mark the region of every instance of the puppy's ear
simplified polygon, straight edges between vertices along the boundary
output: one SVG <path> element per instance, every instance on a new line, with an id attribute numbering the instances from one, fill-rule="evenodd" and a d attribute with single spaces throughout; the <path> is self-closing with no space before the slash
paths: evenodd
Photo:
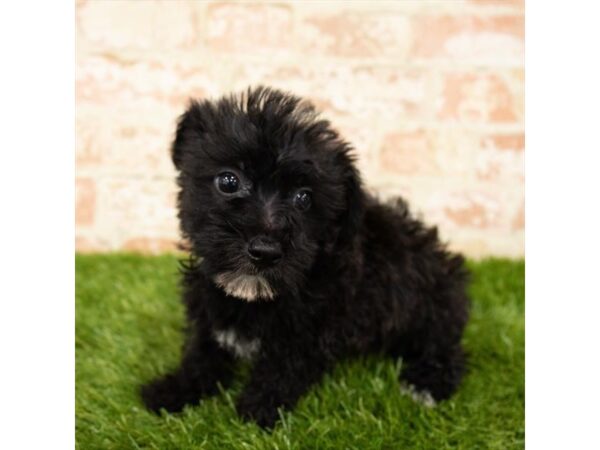
<path id="1" fill-rule="evenodd" d="M 183 159 L 188 152 L 193 151 L 194 145 L 197 145 L 202 135 L 207 129 L 213 121 L 213 110 L 212 105 L 208 102 L 199 103 L 192 100 L 186 112 L 180 116 L 178 120 L 175 138 L 171 148 L 171 156 L 176 169 L 181 170 Z"/>
<path id="2" fill-rule="evenodd" d="M 365 196 L 359 174 L 352 162 L 349 162 L 344 175 L 345 201 L 345 210 L 342 214 L 340 221 L 341 228 L 338 237 L 338 243 L 350 243 L 360 228 L 363 220 L 365 208 Z"/>

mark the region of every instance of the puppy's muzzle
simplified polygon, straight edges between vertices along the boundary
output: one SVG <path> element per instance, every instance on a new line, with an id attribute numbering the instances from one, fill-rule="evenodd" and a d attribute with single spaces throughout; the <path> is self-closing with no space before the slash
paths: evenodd
<path id="1" fill-rule="evenodd" d="M 258 236 L 249 241 L 247 248 L 247 252 L 249 256 L 254 262 L 270 265 L 277 263 L 282 258 L 282 251 L 281 244 L 270 237 L 264 236 Z"/>

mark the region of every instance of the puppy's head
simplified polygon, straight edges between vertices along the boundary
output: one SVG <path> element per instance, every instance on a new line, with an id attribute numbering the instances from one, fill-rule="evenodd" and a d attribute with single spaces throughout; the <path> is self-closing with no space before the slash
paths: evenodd
<path id="1" fill-rule="evenodd" d="M 351 242 L 360 225 L 364 203 L 360 180 L 349 153 L 350 148 L 330 126 L 329 122 L 319 119 L 312 106 L 296 97 L 274 90 L 261 87 L 240 95 L 223 98 L 217 101 L 192 102 L 179 121 L 171 155 L 179 174 L 179 215 L 183 234 L 191 242 L 194 252 L 202 258 L 202 266 L 207 275 L 228 294 L 249 301 L 274 298 L 282 292 L 298 292 L 318 255 L 329 253 Z"/>

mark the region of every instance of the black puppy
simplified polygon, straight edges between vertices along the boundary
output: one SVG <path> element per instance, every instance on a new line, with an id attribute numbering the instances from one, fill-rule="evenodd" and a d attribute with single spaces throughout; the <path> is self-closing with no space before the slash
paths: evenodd
<path id="1" fill-rule="evenodd" d="M 229 385 L 236 357 L 254 360 L 249 380 L 237 402 L 238 414 L 263 426 L 272 426 L 278 418 L 278 408 L 291 408 L 339 359 L 377 351 L 403 360 L 405 366 L 400 376 L 412 394 L 423 393 L 428 401 L 446 399 L 455 391 L 465 371 L 465 358 L 460 341 L 469 312 L 465 288 L 467 276 L 462 257 L 448 252 L 438 239 L 436 228 L 428 228 L 409 214 L 406 204 L 400 200 L 394 205 L 382 205 L 365 193 L 350 153 L 351 148 L 328 123 L 318 117 L 313 107 L 297 97 L 275 90 L 261 87 L 240 95 L 212 101 L 193 102 L 179 122 L 171 156 L 179 173 L 179 216 L 183 235 L 192 245 L 191 263 L 185 266 L 183 285 L 188 327 L 183 359 L 178 369 L 141 389 L 144 402 L 152 410 L 176 411 L 218 391 L 217 384 Z"/>

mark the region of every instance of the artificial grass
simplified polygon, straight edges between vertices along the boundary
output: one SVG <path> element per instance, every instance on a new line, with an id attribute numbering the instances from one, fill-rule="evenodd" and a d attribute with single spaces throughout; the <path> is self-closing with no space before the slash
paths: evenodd
<path id="1" fill-rule="evenodd" d="M 135 255 L 76 255 L 76 444 L 79 449 L 260 449 L 455 449 L 507 449 L 524 447 L 524 261 L 490 260 L 469 263 L 474 277 L 470 289 L 473 301 L 471 319 L 463 342 L 470 355 L 470 372 L 456 395 L 433 409 L 420 406 L 400 393 L 397 376 L 402 364 L 375 356 L 341 364 L 302 400 L 294 412 L 286 414 L 271 434 L 254 425 L 240 421 L 234 412 L 234 402 L 248 368 L 240 369 L 234 387 L 177 415 L 155 416 L 144 409 L 137 394 L 139 385 L 175 366 L 179 360 L 182 337 L 183 310 L 179 300 L 177 257 L 173 255 L 152 257 Z"/>

